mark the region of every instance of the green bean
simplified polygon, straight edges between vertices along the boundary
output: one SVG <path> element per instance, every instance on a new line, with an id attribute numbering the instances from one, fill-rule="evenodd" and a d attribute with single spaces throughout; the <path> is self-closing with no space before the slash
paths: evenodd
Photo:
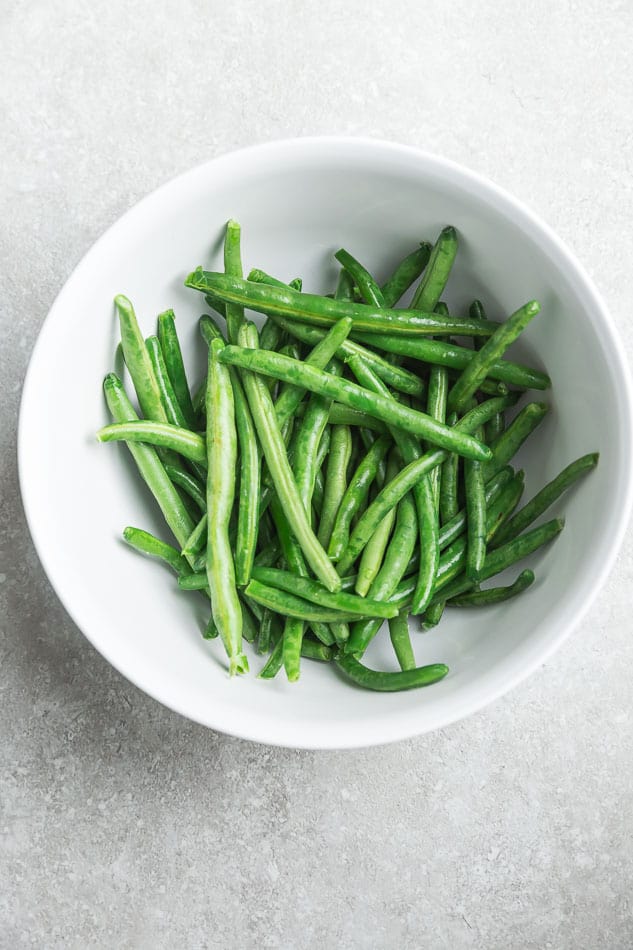
<path id="1" fill-rule="evenodd" d="M 361 295 L 367 304 L 380 308 L 384 308 L 386 304 L 380 287 L 371 274 L 345 249 L 342 248 L 333 255 L 350 275 L 358 287 Z"/>
<path id="2" fill-rule="evenodd" d="M 277 542 L 270 544 L 265 548 L 257 553 L 254 560 L 254 564 L 258 566 L 272 566 L 278 561 L 281 555 L 281 550 Z"/>
<path id="3" fill-rule="evenodd" d="M 349 333 L 351 328 L 351 322 L 347 320 L 342 320 L 320 339 L 305 359 L 305 363 L 318 369 L 325 369 L 339 349 L 342 342 Z M 305 388 L 289 383 L 284 387 L 275 403 L 275 410 L 280 427 L 293 416 L 305 395 Z"/>
<path id="4" fill-rule="evenodd" d="M 458 246 L 457 233 L 453 227 L 449 226 L 442 230 L 431 252 L 428 264 L 414 295 L 411 305 L 411 309 L 429 312 L 434 310 L 444 290 L 457 253 Z M 458 327 L 454 332 L 460 332 Z"/>
<path id="5" fill-rule="evenodd" d="M 334 296 L 338 300 L 343 300 L 352 301 L 355 299 L 354 290 L 354 282 L 349 272 L 343 267 L 339 273 L 336 290 Z"/>
<path id="6" fill-rule="evenodd" d="M 565 492 L 582 476 L 593 469 L 598 463 L 600 453 L 591 453 L 577 459 L 565 468 L 508 521 L 504 525 L 495 537 L 493 547 L 507 543 L 519 535 L 542 514 Z"/>
<path id="7" fill-rule="evenodd" d="M 131 303 L 124 295 L 117 295 L 114 300 L 119 319 L 121 338 L 121 345 L 126 365 L 130 374 L 139 402 L 143 416 L 147 419 L 165 423 L 167 419 L 162 403 L 160 391 L 153 370 L 150 358 Z"/>
<path id="8" fill-rule="evenodd" d="M 412 395 L 421 396 L 425 393 L 425 382 L 411 371 L 390 363 L 374 351 L 347 339 L 340 344 L 336 355 L 345 361 L 351 356 L 360 356 L 384 382 L 398 391 Z M 293 336 L 305 343 L 314 345 L 324 338 L 324 330 L 279 317 L 272 318 L 284 329 Z"/>
<path id="9" fill-rule="evenodd" d="M 487 606 L 504 602 L 525 591 L 534 582 L 535 576 L 532 570 L 526 569 L 520 573 L 516 580 L 511 585 L 470 592 L 455 596 L 448 602 L 448 606 L 467 607 Z"/>
<path id="10" fill-rule="evenodd" d="M 194 476 L 183 469 L 165 462 L 164 467 L 166 472 L 173 483 L 184 490 L 193 500 L 202 512 L 206 511 L 206 499 L 202 489 Z"/>
<path id="11" fill-rule="evenodd" d="M 245 586 L 250 578 L 257 542 L 260 512 L 260 495 L 261 461 L 255 428 L 247 400 L 240 380 L 235 370 L 230 370 L 230 377 L 234 395 L 235 417 L 240 454 L 239 459 L 239 473 L 238 517 L 235 554 L 235 568 L 236 582 L 239 587 Z"/>
<path id="12" fill-rule="evenodd" d="M 179 406 L 187 427 L 194 429 L 196 421 L 196 415 L 194 411 L 179 341 L 175 325 L 175 315 L 171 309 L 157 315 L 158 336 L 168 375 Z"/>
<path id="13" fill-rule="evenodd" d="M 385 516 L 377 527 L 362 553 L 359 564 L 355 589 L 360 598 L 365 598 L 376 576 L 381 568 L 386 550 L 388 546 L 396 516 L 396 508 L 392 508 Z M 387 462 L 386 479 L 390 480 L 398 472 L 398 466 L 394 451 Z"/>
<path id="14" fill-rule="evenodd" d="M 410 495 L 405 495 L 398 507 L 396 526 L 382 566 L 368 591 L 368 596 L 380 602 L 391 599 L 398 587 L 410 561 L 418 535 L 418 522 L 415 504 Z M 362 654 L 380 628 L 381 620 L 368 619 L 354 623 L 350 633 L 347 649 L 351 652 Z M 412 590 L 413 599 L 417 596 L 419 585 L 419 572 Z"/>
<path id="15" fill-rule="evenodd" d="M 351 427 L 359 427 L 379 433 L 384 433 L 386 430 L 386 426 L 378 420 L 362 412 L 334 402 L 330 408 L 328 421 L 330 425 L 345 425 Z M 301 408 L 300 406 L 297 415 L 301 415 Z"/>
<path id="16" fill-rule="evenodd" d="M 401 261 L 391 276 L 381 288 L 386 307 L 394 307 L 395 305 L 409 288 L 421 275 L 429 260 L 432 248 L 428 242 L 422 242 L 420 246 Z"/>
<path id="17" fill-rule="evenodd" d="M 347 482 L 346 477 L 347 467 L 351 454 L 352 441 L 350 428 L 346 425 L 337 425 L 332 427 L 329 456 L 327 461 L 327 465 L 323 501 L 317 535 L 318 539 L 327 551 L 338 511 L 344 496 Z"/>
<path id="18" fill-rule="evenodd" d="M 440 365 L 461 371 L 478 355 L 472 350 L 447 341 L 384 333 L 365 333 L 354 327 L 351 340 L 375 347 L 380 350 L 428 363 Z M 551 384 L 550 379 L 545 373 L 518 363 L 503 359 L 500 359 L 489 368 L 488 375 L 491 380 L 496 380 L 526 389 L 546 390 Z"/>
<path id="19" fill-rule="evenodd" d="M 480 577 L 482 582 L 512 566 L 519 561 L 533 553 L 542 546 L 551 542 L 562 530 L 564 526 L 564 519 L 556 518 L 521 535 L 499 548 L 488 553 Z M 459 577 L 459 571 L 450 570 L 446 574 L 443 587 L 434 597 L 434 601 L 438 597 L 447 601 L 472 589 L 475 583 L 464 576 Z"/>
<path id="20" fill-rule="evenodd" d="M 456 515 L 442 526 L 439 533 L 438 544 L 440 550 L 445 548 L 465 531 L 467 518 L 465 508 L 458 510 Z M 515 476 L 511 466 L 506 466 L 485 484 L 485 497 L 487 509 L 491 506 L 505 486 Z"/>
<path id="21" fill-rule="evenodd" d="M 226 319 L 226 305 L 223 301 L 211 294 L 206 294 L 204 298 L 206 304 L 220 316 Z"/>
<path id="22" fill-rule="evenodd" d="M 243 383 L 266 463 L 285 514 L 307 560 L 314 572 L 329 590 L 336 591 L 340 586 L 340 578 L 313 532 L 294 480 L 270 393 L 259 377 L 253 373 L 244 372 Z M 240 340 L 251 344 L 257 342 L 257 332 L 253 324 L 247 324 L 240 334 Z M 235 348 L 239 353 L 243 350 Z"/>
<path id="23" fill-rule="evenodd" d="M 496 324 L 472 321 L 451 317 L 447 318 L 415 308 L 398 310 L 373 306 L 297 292 L 288 288 L 274 287 L 213 272 L 206 272 L 200 268 L 186 278 L 185 285 L 206 294 L 210 293 L 229 303 L 234 303 L 261 313 L 291 318 L 314 325 L 328 326 L 344 317 L 351 317 L 355 328 L 367 332 L 392 332 L 402 334 L 432 334 L 437 335 L 461 332 L 470 335 L 489 336 L 496 328 Z"/>
<path id="24" fill-rule="evenodd" d="M 443 615 L 446 604 L 445 600 L 440 600 L 429 605 L 425 611 L 422 620 L 422 630 L 427 631 L 438 625 Z"/>
<path id="25" fill-rule="evenodd" d="M 370 616 L 388 619 L 396 613 L 395 609 L 387 603 L 344 592 L 332 594 L 315 581 L 293 573 L 276 569 L 255 567 L 252 574 L 253 579 L 270 587 L 274 587 L 295 595 L 320 606 L 345 613 L 365 617 Z"/>
<path id="26" fill-rule="evenodd" d="M 219 637 L 219 632 L 213 618 L 212 614 L 211 614 L 205 628 L 202 632 L 203 639 L 208 640 L 215 639 Z"/>
<path id="27" fill-rule="evenodd" d="M 172 450 L 193 461 L 204 463 L 206 458 L 205 440 L 195 432 L 166 423 L 134 419 L 129 422 L 112 424 L 104 427 L 97 432 L 97 440 L 101 442 L 121 441 L 145 443 Z"/>
<path id="28" fill-rule="evenodd" d="M 358 619 L 358 614 L 344 613 L 338 610 L 320 606 L 275 587 L 264 584 L 252 578 L 245 590 L 246 595 L 262 605 L 285 617 L 290 617 L 305 621 L 311 624 L 315 622 L 329 623 L 341 621 L 347 622 Z M 188 584 L 186 578 L 183 578 L 183 589 L 193 589 Z"/>
<path id="29" fill-rule="evenodd" d="M 533 431 L 543 420 L 549 410 L 549 406 L 544 403 L 531 402 L 526 405 L 491 446 L 493 457 L 489 462 L 484 465 L 484 479 L 487 481 L 510 461 L 514 458 L 519 449 Z"/>
<path id="30" fill-rule="evenodd" d="M 264 609 L 263 615 L 260 626 L 257 642 L 257 652 L 261 654 L 265 654 L 269 652 L 274 629 L 276 622 L 276 617 L 274 613 L 268 609 Z"/>
<path id="31" fill-rule="evenodd" d="M 187 562 L 175 548 L 142 529 L 131 527 L 126 527 L 123 532 L 123 539 L 134 549 L 148 556 L 162 560 L 178 574 L 190 572 Z"/>
<path id="32" fill-rule="evenodd" d="M 451 410 L 462 411 L 467 401 L 477 390 L 489 374 L 491 368 L 500 360 L 507 349 L 540 311 L 540 304 L 533 300 L 523 306 L 509 317 L 507 321 L 501 324 L 463 370 L 461 376 L 453 385 L 448 397 L 448 405 Z"/>
<path id="33" fill-rule="evenodd" d="M 279 347 L 284 335 L 282 328 L 269 316 L 265 321 L 260 333 L 260 345 L 262 349 L 277 350 Z"/>
<path id="34" fill-rule="evenodd" d="M 283 663 L 283 637 L 280 637 L 263 668 L 259 671 L 258 678 L 265 679 L 271 679 L 275 677 L 281 668 Z"/>
<path id="35" fill-rule="evenodd" d="M 225 344 L 219 340 L 213 340 L 209 348 L 207 394 L 206 398 L 208 479 L 207 484 L 207 575 L 214 619 L 229 658 L 230 675 L 248 672 L 248 661 L 242 651 L 242 613 L 235 583 L 235 569 L 229 536 L 229 523 L 234 500 L 237 459 L 237 437 L 233 391 L 229 371 L 219 360 L 219 354 Z"/>
<path id="36" fill-rule="evenodd" d="M 464 478 L 467 520 L 467 537 L 468 545 L 467 550 L 466 573 L 469 578 L 476 581 L 483 564 L 486 553 L 486 514 L 485 485 L 481 463 L 467 458 L 464 462 Z M 481 428 L 477 433 L 480 439 L 483 435 Z"/>
<path id="37" fill-rule="evenodd" d="M 459 474 L 459 456 L 455 453 L 450 453 L 441 467 L 439 494 L 439 507 L 440 521 L 443 526 L 456 516 L 459 510 L 458 490 Z M 448 424 L 454 426 L 457 421 L 457 413 L 452 413 L 447 420 Z"/>
<path id="38" fill-rule="evenodd" d="M 317 459 L 320 444 L 328 422 L 330 404 L 329 400 L 313 394 L 308 401 L 304 415 L 293 439 L 292 456 L 293 472 L 301 500 L 308 516 L 310 514 L 315 477 L 319 467 Z M 340 374 L 342 370 L 342 364 L 338 361 L 334 364 L 329 364 L 330 371 Z"/>
<path id="39" fill-rule="evenodd" d="M 152 367 L 153 373 L 157 383 L 165 415 L 166 421 L 183 428 L 191 428 L 186 420 L 178 402 L 170 380 L 159 340 L 157 336 L 150 336 L 146 338 L 145 343 Z"/>
<path id="40" fill-rule="evenodd" d="M 313 526 L 319 524 L 321 515 L 324 493 L 324 487 L 325 483 L 322 468 L 316 474 L 312 499 L 313 519 Z"/>
<path id="41" fill-rule="evenodd" d="M 326 459 L 329 455 L 330 450 L 331 432 L 331 428 L 329 425 L 329 412 L 328 414 L 328 423 L 324 430 L 317 450 L 316 461 L 317 475 L 321 472 Z"/>
<path id="42" fill-rule="evenodd" d="M 303 282 L 302 278 L 293 278 L 293 279 L 289 281 L 288 286 L 292 289 L 302 292 Z"/>
<path id="43" fill-rule="evenodd" d="M 329 556 L 336 561 L 348 543 L 350 529 L 353 519 L 365 503 L 368 496 L 370 486 L 376 477 L 379 463 L 385 457 L 390 445 L 390 438 L 385 434 L 376 440 L 366 454 L 351 477 L 339 507 L 332 531 L 328 548 Z"/>
<path id="44" fill-rule="evenodd" d="M 427 399 L 427 412 L 432 418 L 441 423 L 446 423 L 446 415 L 448 388 L 448 375 L 445 367 L 431 366 L 429 375 Z M 439 501 L 441 469 L 438 465 L 429 475 L 436 511 L 439 511 Z"/>
<path id="45" fill-rule="evenodd" d="M 287 288 L 291 285 L 269 274 L 261 269 L 257 268 L 253 268 L 249 273 L 247 279 L 254 282 L 282 288 Z"/>
<path id="46" fill-rule="evenodd" d="M 236 365 L 256 373 L 261 373 L 302 386 L 310 391 L 365 412 L 387 423 L 419 436 L 443 448 L 456 451 L 468 457 L 478 458 L 484 461 L 491 457 L 490 450 L 480 442 L 455 427 L 451 429 L 437 422 L 423 413 L 410 409 L 394 400 L 373 393 L 347 380 L 338 378 L 299 361 L 293 360 L 276 353 L 233 346 L 227 346 L 222 354 L 222 361 L 229 365 Z"/>
<path id="47" fill-rule="evenodd" d="M 328 662 L 333 658 L 334 652 L 331 646 L 327 646 L 304 637 L 301 647 L 301 656 L 306 658 Z"/>
<path id="48" fill-rule="evenodd" d="M 400 612 L 393 618 L 389 620 L 389 630 L 391 642 L 400 667 L 403 671 L 415 669 L 416 665 L 409 632 L 408 615 L 406 610 Z"/>
<path id="49" fill-rule="evenodd" d="M 127 442 L 127 446 L 136 464 L 142 478 L 155 498 L 171 531 L 180 545 L 184 544 L 194 527 L 193 522 L 154 449 L 146 445 Z M 124 390 L 122 383 L 116 375 L 112 373 L 106 376 L 103 384 L 106 401 L 111 414 L 117 424 L 130 424 L 138 418 Z"/>
<path id="50" fill-rule="evenodd" d="M 204 314 L 200 316 L 198 325 L 201 336 L 207 344 L 209 346 L 214 339 L 219 339 L 226 343 L 226 337 L 217 323 L 211 316 Z"/>
<path id="51" fill-rule="evenodd" d="M 205 548 L 207 537 L 207 514 L 205 512 L 192 531 L 182 547 L 182 556 L 188 558 L 193 557 L 201 552 Z"/>
<path id="52" fill-rule="evenodd" d="M 226 276 L 242 279 L 241 245 L 241 227 L 235 220 L 229 220 L 226 226 L 224 246 L 224 265 Z M 244 323 L 244 307 L 235 302 L 227 301 L 225 313 L 229 343 L 236 343 L 240 326 Z"/>
<path id="53" fill-rule="evenodd" d="M 297 682 L 300 676 L 300 661 L 305 625 L 303 621 L 294 617 L 287 617 L 284 624 L 282 639 L 283 646 L 282 651 L 283 663 L 287 678 L 289 682 Z"/>
<path id="54" fill-rule="evenodd" d="M 351 535 L 346 548 L 338 559 L 338 570 L 341 575 L 349 570 L 371 536 L 373 532 L 386 513 L 433 468 L 444 461 L 447 453 L 439 450 L 427 453 L 404 467 L 394 479 L 382 489 L 357 522 Z M 498 397 L 478 406 L 466 415 L 455 425 L 454 429 L 466 432 L 470 429 L 475 429 L 485 422 L 488 414 L 494 413 L 509 397 Z"/>
<path id="55" fill-rule="evenodd" d="M 476 320 L 486 320 L 487 316 L 483 306 L 480 300 L 474 299 L 469 308 L 469 318 Z M 481 349 L 483 340 L 479 337 L 473 337 L 473 348 L 477 350 Z"/>
<path id="56" fill-rule="evenodd" d="M 370 669 L 363 665 L 353 655 L 339 652 L 334 658 L 334 662 L 348 678 L 358 685 L 368 689 L 379 691 L 398 691 L 426 686 L 430 685 L 444 678 L 450 670 L 445 664 L 435 664 L 418 667 L 410 670 L 397 672 L 381 672 Z"/>
<path id="57" fill-rule="evenodd" d="M 503 432 L 505 428 L 505 420 L 503 412 L 498 412 L 485 427 L 485 440 L 488 445 L 492 444 Z"/>

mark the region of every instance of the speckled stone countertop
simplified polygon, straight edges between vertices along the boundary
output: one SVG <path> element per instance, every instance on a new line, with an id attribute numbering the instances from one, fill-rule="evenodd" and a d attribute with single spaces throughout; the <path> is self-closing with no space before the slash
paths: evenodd
<path id="1" fill-rule="evenodd" d="M 254 142 L 295 135 L 342 133 L 384 137 L 434 150 L 489 176 L 532 206 L 573 246 L 607 298 L 630 356 L 633 352 L 633 135 L 631 131 L 633 7 L 623 0 L 517 3 L 317 2 L 89 2 L 57 0 L 27 4 L 5 0 L 0 9 L 1 273 L 0 480 L 0 639 L 2 710 L 0 737 L 0 947 L 5 948 L 237 948 L 436 950 L 629 950 L 633 945 L 633 714 L 633 547 L 630 534 L 608 583 L 583 624 L 547 666 L 513 693 L 470 720 L 421 739 L 354 753 L 297 753 L 239 742 L 188 723 L 140 693 L 98 656 L 60 607 L 33 552 L 21 508 L 15 460 L 16 413 L 29 354 L 46 313 L 71 270 L 97 236 L 137 199 L 171 176 L 214 155 Z"/>

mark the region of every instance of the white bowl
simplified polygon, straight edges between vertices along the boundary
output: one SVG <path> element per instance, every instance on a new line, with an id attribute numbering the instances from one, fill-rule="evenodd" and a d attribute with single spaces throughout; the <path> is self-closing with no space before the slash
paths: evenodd
<path id="1" fill-rule="evenodd" d="M 467 170 L 414 149 L 375 141 L 326 138 L 295 140 L 253 147 L 209 162 L 164 185 L 123 216 L 88 252 L 55 301 L 35 347 L 24 388 L 19 431 L 19 473 L 27 518 L 42 564 L 69 614 L 102 655 L 141 689 L 181 714 L 217 730 L 266 743 L 309 748 L 359 747 L 405 738 L 437 728 L 474 712 L 519 683 L 557 648 L 585 612 L 609 570 L 622 539 L 631 504 L 631 395 L 620 343 L 608 312 L 581 266 L 550 229 L 512 197 Z M 252 654 L 252 676 L 228 680 L 220 644 L 200 638 L 205 609 L 202 599 L 178 590 L 167 569 L 136 554 L 121 542 L 121 529 L 129 524 L 164 533 L 159 514 L 134 470 L 124 446 L 98 445 L 93 434 L 107 419 L 101 387 L 102 377 L 113 368 L 118 335 L 111 298 L 120 291 L 132 298 L 145 333 L 154 332 L 156 313 L 173 306 L 193 381 L 201 374 L 201 352 L 195 321 L 204 308 L 201 296 L 184 288 L 183 277 L 198 264 L 219 266 L 223 223 L 232 216 L 242 223 L 245 267 L 259 266 L 285 279 L 302 275 L 306 290 L 329 291 L 337 273 L 331 253 L 343 244 L 381 277 L 421 239 L 432 239 L 445 223 L 457 226 L 462 245 L 445 299 L 460 311 L 477 295 L 496 319 L 533 297 L 544 306 L 517 351 L 548 370 L 554 380 L 551 414 L 519 459 L 527 471 L 528 496 L 579 454 L 600 450 L 600 466 L 547 516 L 565 511 L 567 527 L 555 543 L 525 562 L 536 569 L 537 583 L 518 599 L 488 610 L 449 611 L 435 632 L 413 635 L 418 662 L 448 662 L 451 674 L 431 688 L 395 694 L 376 694 L 351 686 L 330 667 L 305 660 L 299 684 L 256 679 L 261 661 Z M 381 634 L 366 656 L 377 668 L 396 668 L 387 636 Z"/>

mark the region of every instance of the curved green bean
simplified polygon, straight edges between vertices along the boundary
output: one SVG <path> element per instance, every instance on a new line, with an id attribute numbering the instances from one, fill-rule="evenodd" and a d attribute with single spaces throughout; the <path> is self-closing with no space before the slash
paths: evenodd
<path id="1" fill-rule="evenodd" d="M 346 476 L 347 468 L 351 454 L 352 442 L 350 427 L 346 425 L 334 425 L 332 429 L 325 481 L 323 501 L 317 535 L 318 539 L 327 551 L 338 511 L 345 493 L 347 481 Z"/>
<path id="2" fill-rule="evenodd" d="M 352 654 L 339 652 L 334 658 L 334 662 L 348 678 L 358 685 L 368 689 L 379 691 L 398 691 L 426 686 L 430 685 L 444 678 L 449 672 L 448 666 L 441 664 L 433 664 L 398 672 L 381 672 L 370 669 L 362 664 Z"/>
<path id="3" fill-rule="evenodd" d="M 340 504 L 332 531 L 328 548 L 329 556 L 336 561 L 340 556 L 348 543 L 350 528 L 353 519 L 365 503 L 368 496 L 370 486 L 376 477 L 380 461 L 384 458 L 390 446 L 390 438 L 385 435 L 378 438 L 369 449 L 350 479 Z"/>
<path id="4" fill-rule="evenodd" d="M 409 254 L 400 262 L 391 276 L 381 287 L 385 307 L 394 307 L 395 305 L 409 288 L 421 275 L 427 265 L 431 254 L 432 246 L 427 242 L 422 242 L 419 247 Z"/>
<path id="5" fill-rule="evenodd" d="M 341 247 L 334 255 L 335 258 L 350 275 L 354 281 L 366 303 L 375 307 L 382 308 L 386 306 L 385 300 L 380 287 L 371 274 L 362 264 L 347 251 Z"/>
<path id="6" fill-rule="evenodd" d="M 414 294 L 411 306 L 412 310 L 418 310 L 429 312 L 434 310 L 444 290 L 457 253 L 458 245 L 457 234 L 455 228 L 447 225 L 441 232 L 431 252 L 428 264 L 420 282 Z M 464 332 L 471 333 L 470 328 Z M 460 332 L 458 327 L 454 332 Z"/>
<path id="7" fill-rule="evenodd" d="M 241 229 L 239 223 L 233 220 L 228 220 L 226 227 L 224 246 L 224 265 L 226 275 L 240 279 L 242 278 L 241 246 Z M 236 343 L 239 329 L 244 324 L 244 307 L 235 302 L 226 301 L 225 314 L 229 343 Z"/>
<path id="8" fill-rule="evenodd" d="M 536 578 L 532 570 L 526 569 L 520 573 L 518 577 L 511 585 L 470 592 L 455 596 L 447 602 L 448 606 L 465 607 L 472 607 L 487 606 L 504 602 L 520 594 L 530 587 Z"/>
<path id="9" fill-rule="evenodd" d="M 190 569 L 188 564 L 184 557 L 172 546 L 141 529 L 128 526 L 123 530 L 123 537 L 127 544 L 139 552 L 149 556 L 163 561 L 178 574 L 184 574 L 189 573 Z"/>
<path id="10" fill-rule="evenodd" d="M 403 671 L 415 669 L 416 664 L 409 631 L 408 616 L 407 611 L 401 611 L 393 618 L 388 621 L 391 642 L 400 667 Z"/>
<path id="11" fill-rule="evenodd" d="M 147 443 L 159 447 L 170 449 L 191 460 L 203 464 L 206 460 L 206 451 L 205 440 L 198 434 L 169 423 L 141 420 L 136 420 L 123 423 L 115 423 L 104 427 L 96 433 L 97 441 L 104 442 L 119 441 Z"/>

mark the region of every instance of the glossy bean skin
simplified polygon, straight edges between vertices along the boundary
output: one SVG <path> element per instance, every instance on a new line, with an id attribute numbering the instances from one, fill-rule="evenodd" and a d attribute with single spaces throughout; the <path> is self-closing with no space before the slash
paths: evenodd
<path id="1" fill-rule="evenodd" d="M 367 500 L 370 487 L 376 477 L 380 461 L 385 457 L 390 445 L 389 437 L 385 435 L 375 441 L 359 464 L 356 470 L 351 477 L 338 509 L 330 539 L 328 550 L 329 556 L 336 561 L 340 556 L 348 543 L 350 529 L 353 519 Z"/>
<path id="2" fill-rule="evenodd" d="M 341 671 L 358 686 L 377 691 L 388 692 L 398 691 L 428 686 L 441 680 L 448 674 L 449 670 L 445 664 L 434 664 L 398 672 L 381 672 L 369 669 L 358 661 L 352 654 L 340 652 L 334 657 L 334 661 Z"/>
<path id="3" fill-rule="evenodd" d="M 196 414 L 194 410 L 179 340 L 175 324 L 175 316 L 173 310 L 168 310 L 158 315 L 157 321 L 158 327 L 158 336 L 168 375 L 186 425 L 189 428 L 194 429 L 196 424 Z"/>
<path id="4" fill-rule="evenodd" d="M 224 261 L 225 273 L 231 277 L 242 278 L 241 247 L 241 231 L 239 223 L 231 219 L 227 224 L 224 245 Z M 236 343 L 239 330 L 244 322 L 244 307 L 234 302 L 225 302 L 225 316 L 229 343 Z"/>
<path id="5" fill-rule="evenodd" d="M 403 671 L 415 669 L 416 665 L 410 637 L 407 610 L 399 612 L 394 618 L 389 620 L 389 630 L 391 642 L 400 667 Z"/>
<path id="6" fill-rule="evenodd" d="M 104 427 L 97 432 L 97 440 L 101 442 L 122 441 L 130 443 L 144 443 L 161 448 L 169 449 L 191 460 L 202 464 L 206 463 L 206 449 L 205 440 L 196 433 L 186 429 L 166 423 L 135 419 L 124 423 L 115 423 Z"/>
<path id="7" fill-rule="evenodd" d="M 525 441 L 545 418 L 549 410 L 547 403 L 531 402 L 523 408 L 491 446 L 493 457 L 489 462 L 485 463 L 483 468 L 484 478 L 487 481 L 512 460 Z"/>
<path id="8" fill-rule="evenodd" d="M 451 226 L 447 226 L 441 232 L 432 249 L 427 266 L 420 282 L 414 294 L 411 306 L 413 310 L 433 311 L 440 299 L 447 282 L 457 253 L 458 243 L 456 230 Z M 458 328 L 453 332 L 459 332 Z"/>
<path id="9" fill-rule="evenodd" d="M 142 413 L 146 420 L 161 422 L 167 421 L 157 381 L 154 374 L 150 358 L 131 302 L 123 295 L 117 295 L 114 299 L 115 307 L 118 313 L 123 355 L 138 398 Z"/>
<path id="10" fill-rule="evenodd" d="M 174 571 L 178 574 L 183 574 L 191 572 L 188 563 L 182 555 L 172 546 L 141 529 L 133 527 L 126 527 L 123 532 L 123 539 L 134 549 L 146 555 L 163 561 Z"/>
<path id="11" fill-rule="evenodd" d="M 522 571 L 514 582 L 507 586 L 474 591 L 453 597 L 446 604 L 452 607 L 475 607 L 488 606 L 504 602 L 522 593 L 530 587 L 536 578 L 532 570 L 527 569 Z"/>
<path id="12" fill-rule="evenodd" d="M 317 536 L 321 544 L 327 551 L 336 519 L 347 485 L 346 473 L 351 454 L 352 442 L 350 427 L 346 425 L 334 425 L 332 429 L 324 489 L 324 493 Z"/>
<path id="13" fill-rule="evenodd" d="M 255 567 L 253 573 L 253 578 L 262 583 L 296 595 L 321 606 L 347 614 L 356 614 L 360 616 L 372 616 L 388 619 L 396 613 L 395 608 L 386 602 L 359 596 L 343 591 L 333 594 L 328 591 L 315 581 L 290 572 L 277 569 Z"/>
<path id="14" fill-rule="evenodd" d="M 486 556 L 486 511 L 485 484 L 482 466 L 480 462 L 467 459 L 464 463 L 464 477 L 467 525 L 467 545 L 466 574 L 472 581 L 477 581 Z M 478 430 L 479 437 L 483 437 L 482 431 Z"/>
<path id="15" fill-rule="evenodd" d="M 384 297 L 381 288 L 370 273 L 349 252 L 342 248 L 337 251 L 334 256 L 350 275 L 358 288 L 362 297 L 366 303 L 375 307 L 382 308 L 386 306 Z"/>
<path id="16" fill-rule="evenodd" d="M 381 287 L 383 297 L 386 307 L 394 307 L 405 293 L 421 275 L 428 263 L 433 246 L 427 242 L 422 242 L 419 247 L 404 258 L 398 265 L 391 276 Z"/>

